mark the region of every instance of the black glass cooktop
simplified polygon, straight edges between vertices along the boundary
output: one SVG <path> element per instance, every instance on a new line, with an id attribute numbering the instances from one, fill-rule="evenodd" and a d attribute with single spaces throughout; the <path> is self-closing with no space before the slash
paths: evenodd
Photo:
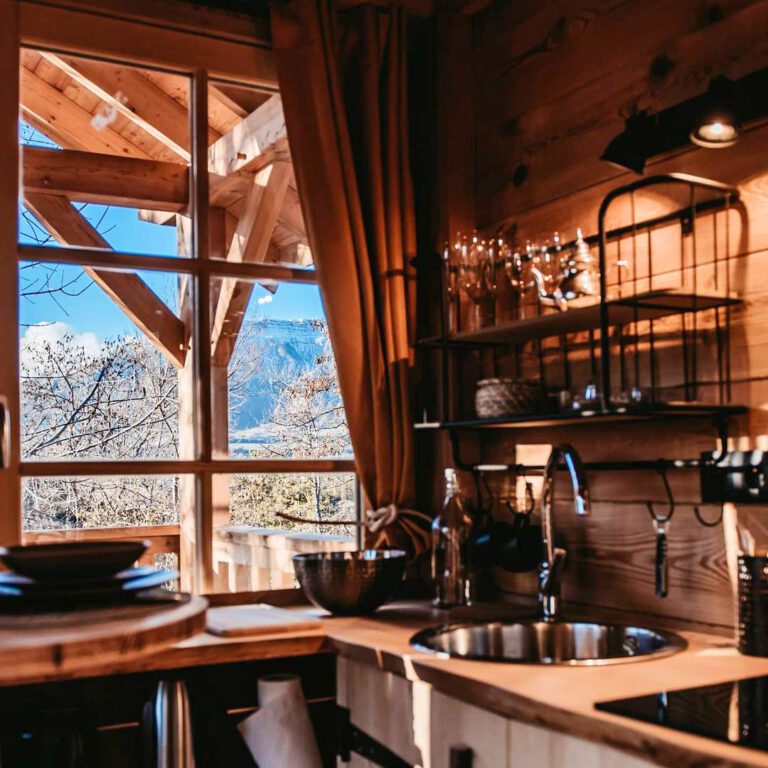
<path id="1" fill-rule="evenodd" d="M 598 703 L 595 707 L 599 710 L 749 748 L 768 751 L 768 675 L 714 685 L 664 692 L 633 698 Z"/>

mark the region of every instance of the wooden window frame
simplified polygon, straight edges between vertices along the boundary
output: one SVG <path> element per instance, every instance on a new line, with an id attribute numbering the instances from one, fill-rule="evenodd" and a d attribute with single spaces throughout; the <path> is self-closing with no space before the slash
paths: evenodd
<path id="1" fill-rule="evenodd" d="M 157 19 L 150 11 L 116 17 L 82 0 L 7 0 L 0 4 L 0 24 L 4 37 L 0 50 L 0 77 L 5 85 L 0 93 L 0 174 L 5 181 L 0 187 L 0 253 L 16 255 L 0 260 L 0 329 L 6 340 L 4 362 L 0 368 L 0 399 L 9 405 L 10 451 L 5 453 L 0 471 L 0 492 L 6 512 L 0 516 L 0 543 L 50 541 L 56 531 L 22 534 L 22 482 L 25 477 L 160 475 L 185 475 L 195 477 L 193 519 L 180 522 L 183 588 L 198 592 L 211 592 L 214 585 L 212 554 L 215 499 L 215 475 L 238 473 L 323 473 L 356 472 L 353 460 L 216 459 L 211 428 L 211 355 L 195 355 L 194 458 L 173 460 L 111 461 L 21 461 L 19 356 L 18 263 L 29 260 L 116 270 L 150 270 L 189 275 L 195 287 L 193 335 L 193 349 L 210 349 L 211 330 L 208 294 L 211 278 L 220 276 L 291 283 L 316 284 L 316 275 L 311 271 L 283 266 L 214 260 L 208 252 L 209 189 L 208 158 L 208 79 L 224 80 L 234 84 L 278 91 L 274 63 L 263 25 L 255 24 L 252 38 L 235 34 L 232 18 L 222 16 L 221 30 L 210 22 L 210 11 L 199 11 L 207 18 L 207 30 L 196 30 L 187 14 L 178 26 L 169 25 L 168 0 Z M 21 48 L 28 47 L 165 70 L 188 76 L 190 82 L 191 158 L 189 185 L 193 248 L 192 258 L 173 258 L 68 247 L 54 248 L 19 244 L 17 232 L 19 66 Z M 171 546 L 175 535 L 165 526 L 158 526 L 158 547 Z M 73 538 L 93 538 L 99 534 L 76 531 Z M 141 9 L 152 7 L 142 0 L 137 2 Z M 124 538 L 128 529 L 115 529 Z"/>

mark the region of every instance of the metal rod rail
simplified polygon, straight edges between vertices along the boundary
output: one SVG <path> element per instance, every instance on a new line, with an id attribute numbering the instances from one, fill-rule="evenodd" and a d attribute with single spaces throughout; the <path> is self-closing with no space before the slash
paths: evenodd
<path id="1" fill-rule="evenodd" d="M 674 470 L 697 470 L 707 466 L 718 466 L 727 455 L 729 435 L 728 431 L 729 421 L 724 417 L 716 420 L 714 425 L 717 431 L 717 450 L 705 458 L 685 458 L 671 459 L 661 458 L 650 460 L 626 460 L 583 462 L 583 466 L 586 471 L 651 471 L 664 472 Z M 545 465 L 528 465 L 520 463 L 507 464 L 488 462 L 471 463 L 463 460 L 460 453 L 461 441 L 456 431 L 451 429 L 450 436 L 453 462 L 458 469 L 475 473 L 500 472 L 509 472 L 519 475 L 542 475 L 545 469 Z M 720 470 L 724 472 L 744 472 L 743 467 L 721 466 Z"/>
<path id="2" fill-rule="evenodd" d="M 709 460 L 703 461 L 699 459 L 658 459 L 656 460 L 635 460 L 592 462 L 585 462 L 583 466 L 586 471 L 660 471 L 698 469 L 705 465 L 714 464 Z M 475 464 L 461 467 L 470 471 L 482 473 L 508 471 L 522 476 L 543 474 L 545 465 L 508 464 Z M 564 463 L 558 467 L 563 470 L 567 468 Z M 743 471 L 742 467 L 737 471 Z"/>

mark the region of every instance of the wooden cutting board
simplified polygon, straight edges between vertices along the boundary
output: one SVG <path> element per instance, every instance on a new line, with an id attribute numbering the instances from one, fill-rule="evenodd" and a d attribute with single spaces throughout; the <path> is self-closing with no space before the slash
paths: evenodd
<path id="1" fill-rule="evenodd" d="M 20 684 L 26 682 L 41 682 L 99 667 L 116 666 L 137 656 L 159 651 L 166 646 L 186 639 L 204 630 L 207 601 L 202 597 L 168 593 L 168 602 L 146 603 L 139 602 L 121 605 L 81 606 L 67 610 L 11 613 L 9 607 L 0 612 L 0 684 Z"/>
<path id="2" fill-rule="evenodd" d="M 304 613 L 282 609 L 265 604 L 244 605 L 209 609 L 207 616 L 207 631 L 212 634 L 224 637 L 238 637 L 312 630 L 320 630 L 322 626 L 320 620 Z"/>

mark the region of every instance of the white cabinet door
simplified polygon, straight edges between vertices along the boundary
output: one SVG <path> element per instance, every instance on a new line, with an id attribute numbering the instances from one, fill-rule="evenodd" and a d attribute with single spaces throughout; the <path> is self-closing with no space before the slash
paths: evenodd
<path id="1" fill-rule="evenodd" d="M 504 718 L 432 690 L 430 712 L 430 768 L 451 768 L 451 749 L 468 749 L 471 753 L 471 768 L 507 768 L 509 751 L 509 722 Z"/>
<path id="2" fill-rule="evenodd" d="M 337 661 L 337 698 L 339 705 L 349 709 L 352 724 L 386 747 L 411 765 L 427 767 L 429 728 L 429 686 L 425 683 L 409 681 L 402 677 L 375 667 L 340 657 Z M 362 766 L 368 765 L 357 756 L 355 765 Z"/>
<path id="3" fill-rule="evenodd" d="M 654 768 L 652 763 L 608 747 L 540 727 L 513 721 L 436 691 L 422 681 L 411 681 L 373 666 L 339 657 L 337 661 L 337 698 L 340 705 L 349 709 L 352 723 L 410 764 L 419 768 L 450 768 L 451 749 L 468 749 L 471 753 L 471 768 L 619 768 Z M 351 763 L 338 763 L 339 768 L 375 768 L 373 763 L 353 754 Z"/>

